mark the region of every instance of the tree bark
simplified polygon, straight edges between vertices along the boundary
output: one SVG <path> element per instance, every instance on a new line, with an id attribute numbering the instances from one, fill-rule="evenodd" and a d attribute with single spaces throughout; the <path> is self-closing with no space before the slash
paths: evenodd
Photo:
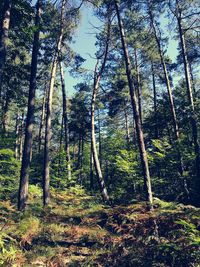
<path id="1" fill-rule="evenodd" d="M 6 96 L 5 102 L 3 106 L 2 122 L 2 134 L 4 135 L 6 134 L 8 129 L 7 130 L 8 122 L 8 114 L 9 106 L 10 102 L 9 104 L 10 99 L 9 95 L 9 91 L 7 91 Z"/>
<path id="2" fill-rule="evenodd" d="M 29 89 L 28 108 L 26 121 L 25 134 L 24 148 L 23 151 L 21 171 L 20 176 L 20 181 L 18 197 L 18 210 L 24 210 L 25 208 L 28 197 L 28 183 L 30 164 L 31 160 L 32 140 L 32 136 L 34 120 L 35 100 L 36 83 L 37 67 L 39 48 L 40 25 L 41 13 L 41 0 L 38 0 L 36 6 L 36 12 L 35 23 L 36 31 L 34 35 L 32 55 L 31 68 L 30 82 Z"/>
<path id="3" fill-rule="evenodd" d="M 20 127 L 19 140 L 19 160 L 22 161 L 23 147 L 24 137 L 23 139 L 24 133 L 24 126 L 25 122 L 24 117 L 24 113 L 22 113 L 21 123 Z"/>
<path id="4" fill-rule="evenodd" d="M 95 169 L 100 188 L 101 194 L 104 201 L 109 203 L 109 197 L 105 183 L 102 172 L 98 155 L 96 143 L 95 128 L 95 114 L 96 100 L 99 88 L 99 85 L 106 63 L 108 51 L 109 42 L 110 38 L 110 21 L 108 21 L 107 36 L 106 41 L 105 52 L 104 52 L 102 64 L 100 69 L 98 72 L 98 59 L 95 67 L 94 76 L 94 83 L 92 96 L 91 105 L 91 143 Z"/>
<path id="5" fill-rule="evenodd" d="M 19 157 L 19 131 L 20 115 L 18 111 L 16 119 L 15 132 L 15 144 L 14 149 L 15 153 L 15 157 L 18 161 Z"/>
<path id="6" fill-rule="evenodd" d="M 138 101 L 139 112 L 140 116 L 141 123 L 142 125 L 142 117 L 143 119 L 142 112 L 142 91 L 140 77 L 140 72 L 138 63 L 137 50 L 135 47 L 134 52 L 135 63 L 136 77 L 137 77 L 136 82 L 137 95 Z"/>
<path id="7" fill-rule="evenodd" d="M 64 122 L 65 140 L 65 145 L 66 157 L 67 165 L 68 175 L 68 179 L 71 180 L 71 159 L 70 152 L 69 137 L 69 133 L 68 116 L 68 112 L 67 99 L 65 85 L 64 74 L 63 65 L 61 61 L 60 63 L 60 73 L 62 89 L 63 107 L 63 116 Z"/>
<path id="8" fill-rule="evenodd" d="M 189 67 L 190 73 L 191 81 L 193 92 L 194 100 L 196 95 L 195 81 L 193 73 L 192 63 L 191 62 L 187 62 L 189 63 Z"/>
<path id="9" fill-rule="evenodd" d="M 136 129 L 139 147 L 140 152 L 141 164 L 143 172 L 144 182 L 144 189 L 145 191 L 146 199 L 149 203 L 151 207 L 153 202 L 153 201 L 150 176 L 148 162 L 146 150 L 144 140 L 143 132 L 141 124 L 140 116 L 137 99 L 135 90 L 134 85 L 135 84 L 133 79 L 132 72 L 132 68 L 128 50 L 124 29 L 119 10 L 119 5 L 117 0 L 115 0 L 115 7 L 117 15 L 118 20 L 118 24 L 120 32 L 121 39 L 126 67 L 126 72 L 128 81 L 129 89 L 133 111 L 133 115 L 135 122 Z"/>
<path id="10" fill-rule="evenodd" d="M 46 103 L 47 97 L 47 85 L 45 85 L 43 100 L 42 105 L 42 111 L 39 130 L 39 135 L 38 139 L 39 139 L 38 149 L 38 153 L 42 152 L 41 151 L 42 139 L 42 131 L 44 126 L 45 116 Z"/>
<path id="11" fill-rule="evenodd" d="M 46 118 L 45 135 L 44 156 L 43 178 L 43 202 L 44 206 L 48 205 L 50 202 L 50 154 L 49 156 L 50 151 L 51 129 L 52 106 L 54 84 L 56 76 L 56 73 L 59 55 L 61 50 L 61 45 L 63 37 L 64 32 L 64 28 L 63 24 L 64 20 L 64 12 L 65 8 L 66 0 L 62 1 L 61 13 L 60 32 L 58 38 L 56 50 L 53 60 L 49 88 L 47 100 L 47 111 Z"/>
<path id="12" fill-rule="evenodd" d="M 99 143 L 99 157 L 100 165 L 102 168 L 102 150 L 101 135 L 101 127 L 100 116 L 100 112 L 98 108 L 98 133 L 99 139 L 98 137 L 99 141 L 98 139 Z"/>
<path id="13" fill-rule="evenodd" d="M 129 123 L 128 118 L 127 109 L 128 108 L 124 107 L 124 111 L 125 121 L 126 135 L 127 145 L 128 151 L 130 148 L 130 136 Z"/>
<path id="14" fill-rule="evenodd" d="M 93 157 L 92 144 L 91 144 L 90 159 L 90 190 L 93 190 L 94 188 L 94 179 L 93 168 L 94 162 Z"/>
<path id="15" fill-rule="evenodd" d="M 154 107 L 154 112 L 155 128 L 155 133 L 154 138 L 157 139 L 158 139 L 158 127 L 157 112 L 157 92 L 156 88 L 155 75 L 154 66 L 153 62 L 151 63 L 152 75 L 153 91 Z"/>
<path id="16" fill-rule="evenodd" d="M 8 40 L 8 36 L 10 24 L 10 20 L 11 10 L 12 1 L 10 0 L 4 0 L 3 21 L 2 19 L 2 21 L 0 35 L 0 100 L 1 98 L 2 84 L 3 72 L 6 60 L 6 56 Z"/>

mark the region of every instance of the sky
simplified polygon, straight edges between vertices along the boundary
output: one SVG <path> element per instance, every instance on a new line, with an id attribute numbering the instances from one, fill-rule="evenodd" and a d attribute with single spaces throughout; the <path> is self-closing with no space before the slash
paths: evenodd
<path id="1" fill-rule="evenodd" d="M 94 16 L 91 8 L 87 6 L 82 8 L 82 15 L 80 24 L 77 30 L 76 31 L 74 39 L 74 43 L 70 45 L 73 50 L 86 60 L 82 66 L 84 68 L 91 70 L 93 70 L 96 62 L 94 58 L 95 57 L 96 49 L 95 45 L 96 39 L 95 35 L 99 31 L 92 26 L 98 27 L 100 25 L 100 21 Z M 68 71 L 66 69 L 65 75 L 66 85 L 68 89 L 68 94 L 71 95 L 75 92 L 74 91 L 73 87 L 79 82 L 81 82 L 81 78 L 75 78 L 71 77 Z"/>
<path id="2" fill-rule="evenodd" d="M 93 26 L 97 27 L 100 25 L 100 21 L 93 14 L 92 8 L 87 6 L 81 9 L 82 16 L 80 24 L 76 32 L 74 39 L 74 43 L 71 44 L 71 48 L 77 53 L 81 55 L 86 60 L 82 67 L 88 69 L 93 70 L 96 62 L 94 58 L 93 60 L 90 56 L 94 57 L 96 50 L 95 44 L 96 40 L 95 35 L 98 31 Z M 161 20 L 161 24 L 163 29 L 165 29 L 165 34 L 168 34 L 169 39 L 169 43 L 167 52 L 169 56 L 172 60 L 174 62 L 176 58 L 177 54 L 177 41 L 173 39 L 173 32 L 169 32 L 169 29 L 167 29 L 167 19 L 163 16 Z M 82 81 L 81 78 L 73 78 L 69 73 L 67 69 L 65 71 L 65 78 L 66 86 L 68 89 L 68 95 L 71 96 L 75 92 L 74 87 L 76 84 Z"/>

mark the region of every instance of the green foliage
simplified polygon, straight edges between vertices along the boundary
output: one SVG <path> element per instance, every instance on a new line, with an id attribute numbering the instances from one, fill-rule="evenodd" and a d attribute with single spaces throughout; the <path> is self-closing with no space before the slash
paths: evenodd
<path id="1" fill-rule="evenodd" d="M 14 158 L 14 153 L 12 150 L 8 149 L 1 149 L 0 152 L 0 198 L 3 199 L 7 199 L 15 195 L 18 187 L 18 184 L 20 168 L 20 162 Z"/>
<path id="2" fill-rule="evenodd" d="M 177 224 L 183 226 L 184 230 L 180 232 L 183 232 L 187 237 L 188 235 L 188 239 L 191 245 L 196 245 L 194 246 L 200 247 L 200 231 L 198 230 L 196 225 L 190 222 L 188 222 L 184 220 L 180 220 L 176 221 Z"/>
<path id="3" fill-rule="evenodd" d="M 14 239 L 9 235 L 4 232 L 3 233 L 1 228 L 0 239 L 0 265 L 3 266 L 16 266 L 15 264 L 17 259 L 19 255 L 19 251 L 16 247 L 17 241 Z"/>

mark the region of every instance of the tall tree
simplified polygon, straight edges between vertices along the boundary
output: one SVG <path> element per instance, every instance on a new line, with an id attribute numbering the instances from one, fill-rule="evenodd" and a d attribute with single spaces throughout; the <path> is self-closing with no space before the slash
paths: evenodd
<path id="1" fill-rule="evenodd" d="M 12 1 L 10 0 L 4 0 L 3 14 L 3 18 L 1 23 L 0 34 L 0 99 L 1 97 L 1 89 L 2 83 L 3 71 L 5 64 L 6 59 L 6 55 L 8 40 L 8 36 L 10 24 L 11 9 Z"/>
<path id="2" fill-rule="evenodd" d="M 96 100 L 99 88 L 99 84 L 106 64 L 108 53 L 110 37 L 110 27 L 111 27 L 110 23 L 110 19 L 108 16 L 107 30 L 107 34 L 105 42 L 105 50 L 103 53 L 102 57 L 103 57 L 101 66 L 100 67 L 98 71 L 98 69 L 99 59 L 98 59 L 95 67 L 94 76 L 94 82 L 92 95 L 91 106 L 91 143 L 92 151 L 94 162 L 95 169 L 97 176 L 103 200 L 107 202 L 109 202 L 109 196 L 106 187 L 102 172 L 96 145 L 95 126 L 95 112 Z"/>
<path id="3" fill-rule="evenodd" d="M 68 115 L 68 111 L 67 100 L 65 84 L 64 75 L 63 63 L 61 61 L 59 62 L 60 66 L 60 71 L 61 83 L 62 89 L 63 107 L 63 117 L 64 123 L 65 141 L 65 147 L 67 164 L 68 174 L 68 179 L 71 180 L 71 161 L 70 152 L 69 135 L 69 130 Z"/>
<path id="4" fill-rule="evenodd" d="M 22 210 L 25 208 L 28 196 L 28 181 L 30 165 L 31 160 L 32 140 L 32 136 L 34 120 L 35 100 L 36 82 L 37 68 L 39 48 L 40 26 L 41 13 L 41 9 L 42 1 L 38 0 L 36 4 L 36 8 L 35 27 L 36 28 L 34 36 L 33 45 L 32 55 L 31 68 L 28 103 L 28 108 L 26 120 L 25 135 L 24 147 L 23 151 L 22 162 L 20 177 L 20 181 L 18 197 L 18 210 Z"/>
<path id="5" fill-rule="evenodd" d="M 137 98 L 136 96 L 136 92 L 134 86 L 134 78 L 132 75 L 132 68 L 128 50 L 124 27 L 122 22 L 121 15 L 119 9 L 119 5 L 118 0 L 115 0 L 115 7 L 117 15 L 118 23 L 121 39 L 123 50 L 126 67 L 126 71 L 128 82 L 131 101 L 133 111 L 133 115 L 135 122 L 136 129 L 139 147 L 140 153 L 141 163 L 143 171 L 144 182 L 144 186 L 145 190 L 146 200 L 152 205 L 153 201 L 151 185 L 151 180 L 149 170 L 147 155 L 145 146 L 143 133 L 140 116 Z"/>
<path id="6" fill-rule="evenodd" d="M 63 0 L 62 2 L 60 18 L 60 27 L 55 52 L 53 59 L 51 74 L 49 85 L 48 95 L 47 100 L 47 109 L 45 131 L 44 157 L 43 176 L 43 203 L 44 205 L 48 205 L 50 201 L 50 187 L 49 189 L 50 183 L 50 158 L 49 151 L 50 149 L 51 131 L 52 107 L 53 93 L 54 86 L 55 82 L 57 66 L 61 49 L 62 39 L 63 41 L 64 27 L 64 22 L 65 10 L 66 0 Z"/>
<path id="7" fill-rule="evenodd" d="M 187 91 L 189 107 L 190 109 L 190 117 L 194 147 L 196 162 L 196 179 L 197 191 L 199 194 L 200 186 L 200 147 L 198 137 L 198 130 L 197 117 L 194 102 L 194 100 L 190 73 L 186 44 L 185 39 L 185 35 L 186 29 L 185 31 L 182 24 L 183 18 L 183 11 L 180 0 L 176 0 L 176 15 L 178 26 L 178 30 L 180 39 L 180 43 L 182 52 L 182 56 L 184 65 L 185 78 Z M 200 201 L 200 199 L 198 196 L 198 201 Z"/>
<path id="8" fill-rule="evenodd" d="M 184 172 L 183 162 L 179 146 L 180 138 L 180 136 L 178 122 L 175 107 L 170 80 L 168 71 L 161 43 L 161 33 L 156 24 L 153 12 L 153 2 L 149 1 L 148 2 L 148 12 L 155 39 L 158 49 L 160 57 L 160 59 L 163 69 L 165 80 L 166 85 L 169 99 L 170 108 L 172 116 L 173 126 L 176 140 L 178 144 L 178 148 L 179 168 L 179 172 L 182 177 Z M 188 194 L 188 190 L 185 181 L 184 183 L 184 187 L 185 189 L 187 194 Z"/>

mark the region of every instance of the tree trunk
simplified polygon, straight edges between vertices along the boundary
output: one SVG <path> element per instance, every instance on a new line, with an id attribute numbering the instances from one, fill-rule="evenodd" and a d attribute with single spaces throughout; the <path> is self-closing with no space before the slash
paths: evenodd
<path id="1" fill-rule="evenodd" d="M 10 17 L 12 1 L 10 0 L 4 0 L 4 4 L 3 17 L 0 32 L 0 100 L 1 98 L 2 80 L 3 76 L 3 72 L 6 60 L 6 56 L 8 40 L 8 36 L 10 24 Z"/>
<path id="2" fill-rule="evenodd" d="M 7 91 L 5 102 L 3 106 L 2 122 L 2 134 L 4 135 L 6 134 L 8 129 L 7 130 L 8 122 L 8 117 L 9 103 L 10 99 L 9 95 L 9 91 Z"/>
<path id="3" fill-rule="evenodd" d="M 194 96 L 194 100 L 196 95 L 195 81 L 193 73 L 192 63 L 190 62 L 188 62 L 189 66 L 191 81 L 192 87 Z"/>
<path id="4" fill-rule="evenodd" d="M 42 139 L 42 131 L 44 126 L 45 116 L 46 103 L 47 95 L 47 85 L 45 85 L 43 100 L 42 105 L 42 111 L 40 124 L 39 131 L 39 135 L 38 139 L 39 139 L 38 149 L 38 153 L 42 152 L 41 151 Z"/>
<path id="5" fill-rule="evenodd" d="M 81 144 L 81 148 L 80 163 L 80 183 L 82 186 L 83 182 L 83 160 L 84 146 L 84 139 L 82 134 Z"/>
<path id="6" fill-rule="evenodd" d="M 64 74 L 63 65 L 61 61 L 60 64 L 60 73 L 62 89 L 63 107 L 63 117 L 64 121 L 65 139 L 65 145 L 66 157 L 68 173 L 68 179 L 71 180 L 71 161 L 70 152 L 69 137 L 69 133 L 68 116 L 68 112 L 67 99 L 65 85 Z"/>
<path id="7" fill-rule="evenodd" d="M 153 62 L 152 63 L 151 65 L 152 69 L 152 75 L 153 91 L 154 107 L 154 112 L 155 128 L 155 133 L 154 138 L 157 139 L 158 139 L 158 127 L 157 112 L 157 93 L 156 89 L 155 74 Z"/>
<path id="8" fill-rule="evenodd" d="M 109 202 L 109 197 L 105 184 L 102 173 L 99 159 L 97 150 L 95 132 L 95 111 L 96 99 L 98 91 L 98 88 L 100 80 L 100 76 L 97 77 L 99 78 L 95 79 L 93 90 L 91 106 L 91 138 L 92 150 L 94 162 L 95 169 L 100 187 L 100 192 L 101 190 L 102 197 L 105 202 Z"/>
<path id="9" fill-rule="evenodd" d="M 190 111 L 190 117 L 194 147 L 195 155 L 196 175 L 196 186 L 198 194 L 199 194 L 200 190 L 200 148 L 198 138 L 198 131 L 197 116 L 195 111 L 193 95 L 191 82 L 189 69 L 189 65 L 187 55 L 185 40 L 184 32 L 183 31 L 181 21 L 181 14 L 179 10 L 179 14 L 177 18 L 179 31 L 180 40 L 182 52 L 183 61 L 184 65 L 185 76 L 187 92 L 189 105 Z M 178 2 L 177 0 L 177 4 L 178 6 Z M 200 200 L 198 200 L 199 202 L 200 204 Z"/>
<path id="10" fill-rule="evenodd" d="M 98 131 L 99 139 L 98 137 L 99 141 L 98 139 L 99 143 L 99 157 L 100 165 L 102 168 L 102 150 L 101 135 L 101 129 L 100 116 L 100 112 L 98 108 Z"/>
<path id="11" fill-rule="evenodd" d="M 170 81 L 168 72 L 163 52 L 161 46 L 160 40 L 157 34 L 157 32 L 154 20 L 153 15 L 151 11 L 151 7 L 149 7 L 149 15 L 151 22 L 152 27 L 153 29 L 154 35 L 157 45 L 161 62 L 163 69 L 165 80 L 166 85 L 169 99 L 170 107 L 172 116 L 174 132 L 175 134 L 176 140 L 179 140 L 179 129 L 176 114 L 174 103 Z"/>
<path id="12" fill-rule="evenodd" d="M 94 162 L 93 157 L 92 144 L 91 144 L 90 159 L 90 190 L 93 190 L 94 188 L 94 181 L 93 168 Z"/>
<path id="13" fill-rule="evenodd" d="M 61 169 L 61 156 L 63 141 L 63 130 L 64 126 L 63 128 L 64 120 L 63 116 L 62 114 L 61 126 L 60 135 L 59 148 L 59 152 L 58 167 L 58 177 L 60 177 Z"/>
<path id="14" fill-rule="evenodd" d="M 61 50 L 61 45 L 63 37 L 64 30 L 63 26 L 64 16 L 64 12 L 65 8 L 66 0 L 62 0 L 61 14 L 60 33 L 58 37 L 57 45 L 55 54 L 53 60 L 49 88 L 47 100 L 47 109 L 46 120 L 45 135 L 44 156 L 43 178 L 43 202 L 44 206 L 48 205 L 50 202 L 50 159 L 49 152 L 50 148 L 51 132 L 51 126 L 52 108 L 53 92 L 56 75 L 57 66 L 58 62 L 58 58 Z"/>
<path id="15" fill-rule="evenodd" d="M 102 64 L 100 69 L 98 72 L 98 59 L 95 67 L 94 76 L 94 83 L 92 95 L 91 106 L 91 143 L 95 169 L 100 188 L 101 194 L 104 201 L 109 203 L 110 200 L 109 197 L 105 183 L 102 172 L 98 155 L 96 143 L 95 128 L 95 111 L 97 94 L 98 94 L 99 85 L 106 63 L 108 51 L 109 42 L 110 38 L 110 19 L 108 19 L 107 31 L 107 35 L 105 47 L 105 52 L 104 52 Z"/>
<path id="16" fill-rule="evenodd" d="M 170 81 L 168 72 L 164 56 L 161 46 L 160 40 L 157 34 L 157 32 L 153 16 L 151 9 L 151 7 L 149 7 L 149 15 L 151 22 L 155 38 L 158 47 L 161 63 L 162 65 L 165 78 L 165 81 L 167 89 L 169 100 L 170 107 L 172 116 L 174 132 L 177 143 L 177 153 L 179 164 L 178 168 L 179 168 L 178 172 L 179 171 L 181 178 L 183 178 L 184 169 L 183 162 L 179 146 L 180 140 L 179 135 L 180 137 L 178 123 L 175 108 Z M 186 190 L 187 195 L 188 194 L 188 190 Z"/>
<path id="17" fill-rule="evenodd" d="M 32 55 L 31 70 L 29 90 L 28 107 L 26 122 L 25 133 L 25 137 L 23 153 L 21 171 L 20 178 L 20 182 L 18 198 L 18 210 L 22 210 L 25 209 L 26 204 L 28 197 L 28 183 L 30 164 L 31 160 L 32 140 L 32 136 L 34 119 L 35 99 L 36 83 L 37 67 L 39 47 L 40 26 L 41 12 L 41 4 L 42 4 L 41 0 L 38 0 L 36 6 L 36 12 L 35 23 L 36 31 L 34 35 Z"/>
<path id="18" fill-rule="evenodd" d="M 77 167 L 78 171 L 79 169 L 78 180 L 80 184 L 81 181 L 81 155 L 82 141 L 82 137 L 81 133 L 79 133 L 78 146 L 78 154 Z"/>
<path id="19" fill-rule="evenodd" d="M 23 143 L 24 139 L 23 141 L 24 131 L 24 123 L 25 125 L 24 117 L 24 113 L 22 113 L 21 123 L 20 127 L 19 142 L 19 160 L 22 161 L 23 146 Z"/>
<path id="20" fill-rule="evenodd" d="M 136 82 L 137 95 L 138 101 L 139 111 L 141 123 L 142 125 L 142 116 L 143 118 L 142 113 L 142 91 L 140 77 L 140 72 L 138 62 L 137 54 L 137 50 L 135 47 L 134 52 L 135 63 L 136 77 L 137 77 Z"/>
<path id="21" fill-rule="evenodd" d="M 133 115 L 135 122 L 138 141 L 140 153 L 142 170 L 143 170 L 144 182 L 144 187 L 146 198 L 146 199 L 152 207 L 152 205 L 153 201 L 150 176 L 148 163 L 147 154 L 146 152 L 144 140 L 139 111 L 137 99 L 135 90 L 134 85 L 135 84 L 133 78 L 131 71 L 132 70 L 131 63 L 128 51 L 127 42 L 126 43 L 125 33 L 124 29 L 119 10 L 119 5 L 117 0 L 115 0 L 115 7 L 117 15 L 119 28 L 120 32 L 122 45 L 123 49 L 125 62 L 126 66 L 126 72 L 128 81 L 129 89 L 133 111 Z"/>
<path id="22" fill-rule="evenodd" d="M 15 133 L 15 144 L 14 149 L 15 153 L 15 157 L 18 161 L 19 157 L 19 130 L 20 116 L 19 111 L 16 118 Z"/>
<path id="23" fill-rule="evenodd" d="M 127 109 L 128 108 L 124 107 L 125 122 L 126 133 L 127 147 L 129 151 L 130 148 L 130 136 L 129 123 L 128 118 Z"/>

